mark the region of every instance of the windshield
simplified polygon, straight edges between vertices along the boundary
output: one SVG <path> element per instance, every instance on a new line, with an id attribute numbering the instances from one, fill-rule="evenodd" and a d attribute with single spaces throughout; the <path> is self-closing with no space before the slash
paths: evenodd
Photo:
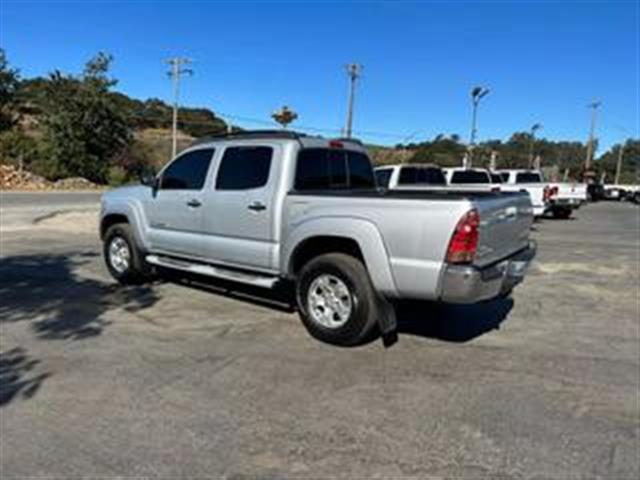
<path id="1" fill-rule="evenodd" d="M 387 188 L 389 187 L 389 184 L 392 173 L 392 169 L 384 169 L 380 170 L 376 170 L 375 174 L 376 182 L 378 187 Z"/>

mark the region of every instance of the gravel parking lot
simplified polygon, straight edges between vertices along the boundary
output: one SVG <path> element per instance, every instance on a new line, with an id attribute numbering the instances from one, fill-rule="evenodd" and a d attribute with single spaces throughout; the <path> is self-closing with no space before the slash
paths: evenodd
<path id="1" fill-rule="evenodd" d="M 539 478 L 638 478 L 640 474 L 640 208 L 631 204 L 599 203 L 583 207 L 571 221 L 545 220 L 534 225 L 540 252 L 529 276 L 512 298 L 470 307 L 445 307 L 421 302 L 401 305 L 399 342 L 386 350 L 379 341 L 351 350 L 323 345 L 309 337 L 285 297 L 220 283 L 165 281 L 134 288 L 116 287 L 103 266 L 90 208 L 78 213 L 49 214 L 34 224 L 21 217 L 19 229 L 2 220 L 0 274 L 1 359 L 0 364 L 1 477 L 46 476 L 124 476 L 264 478 L 296 477 Z M 14 205 L 7 204 L 2 218 L 18 218 Z"/>

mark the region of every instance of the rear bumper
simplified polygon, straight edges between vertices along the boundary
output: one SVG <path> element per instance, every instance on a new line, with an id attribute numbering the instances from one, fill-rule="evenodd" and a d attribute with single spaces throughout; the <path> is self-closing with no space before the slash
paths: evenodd
<path id="1" fill-rule="evenodd" d="M 566 207 L 570 208 L 575 209 L 579 208 L 584 201 L 578 198 L 561 198 L 559 199 L 552 199 L 550 207 Z"/>
<path id="2" fill-rule="evenodd" d="M 532 242 L 529 246 L 508 258 L 488 267 L 480 268 L 469 265 L 447 265 L 443 276 L 440 300 L 448 303 L 469 304 L 491 299 L 508 292 L 522 281 L 530 263 L 536 254 L 536 245 Z"/>

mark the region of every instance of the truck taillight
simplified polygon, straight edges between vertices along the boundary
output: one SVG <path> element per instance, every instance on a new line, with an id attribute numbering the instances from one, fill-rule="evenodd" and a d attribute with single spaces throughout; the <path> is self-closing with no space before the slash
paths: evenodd
<path id="1" fill-rule="evenodd" d="M 477 250 L 479 235 L 479 215 L 477 210 L 473 209 L 463 215 L 457 225 L 450 241 L 447 253 L 447 262 L 456 264 L 473 262 Z"/>
<path id="2" fill-rule="evenodd" d="M 546 201 L 550 200 L 550 199 L 558 194 L 558 187 L 556 186 L 551 187 L 549 186 L 545 186 L 543 193 L 543 200 Z"/>

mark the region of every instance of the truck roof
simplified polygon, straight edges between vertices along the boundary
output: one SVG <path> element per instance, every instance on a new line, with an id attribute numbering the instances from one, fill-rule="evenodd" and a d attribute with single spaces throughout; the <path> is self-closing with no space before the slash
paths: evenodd
<path id="1" fill-rule="evenodd" d="M 269 140 L 274 140 L 293 141 L 297 142 L 304 148 L 344 148 L 352 150 L 365 151 L 363 144 L 360 140 L 352 138 L 327 138 L 320 136 L 316 136 L 290 130 L 243 130 L 207 136 L 197 139 L 191 144 L 189 148 L 206 146 L 223 142 L 236 141 Z"/>
<path id="2" fill-rule="evenodd" d="M 406 163 L 404 164 L 390 164 L 377 166 L 374 170 L 378 170 L 388 168 L 399 168 L 405 167 L 428 168 L 441 169 L 443 168 L 435 164 L 429 163 Z"/>
<path id="3" fill-rule="evenodd" d="M 535 169 L 499 169 L 495 171 L 498 173 L 512 173 L 510 172 L 519 173 L 540 173 L 540 171 Z"/>

